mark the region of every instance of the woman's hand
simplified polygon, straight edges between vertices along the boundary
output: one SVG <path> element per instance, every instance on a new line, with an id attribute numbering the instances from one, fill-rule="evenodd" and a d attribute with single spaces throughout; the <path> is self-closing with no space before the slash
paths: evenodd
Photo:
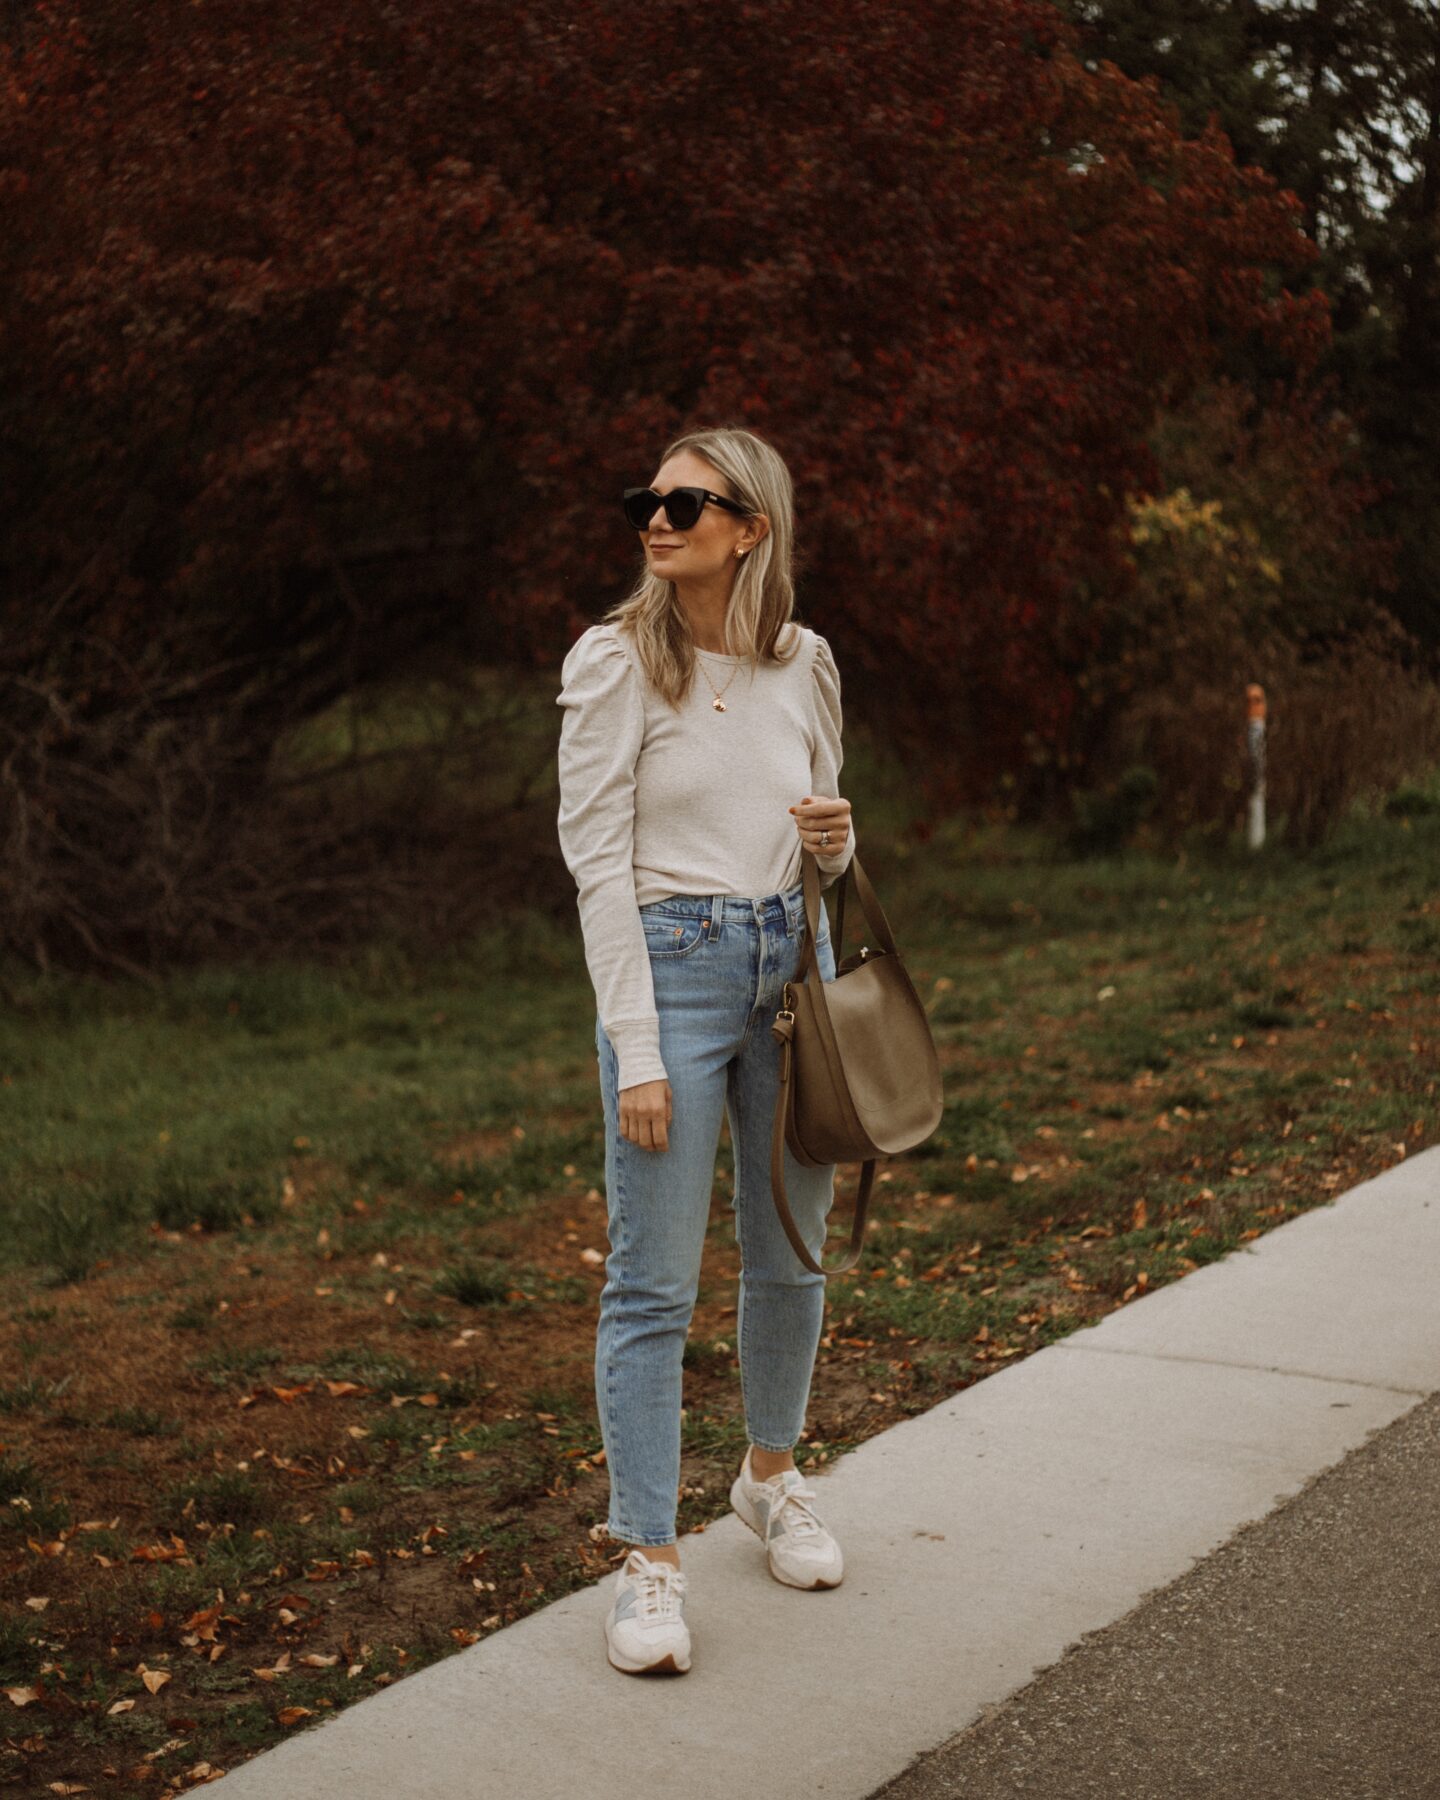
<path id="1" fill-rule="evenodd" d="M 817 856 L 832 858 L 845 848 L 850 832 L 851 803 L 843 798 L 806 796 L 804 801 L 787 809 L 795 819 L 803 845 Z M 821 831 L 829 831 L 829 841 L 822 847 L 820 837 Z"/>
<path id="2" fill-rule="evenodd" d="M 668 1126 L 673 1114 L 673 1097 L 669 1080 L 653 1080 L 620 1090 L 618 1098 L 619 1128 L 621 1136 L 646 1149 L 668 1150 Z"/>

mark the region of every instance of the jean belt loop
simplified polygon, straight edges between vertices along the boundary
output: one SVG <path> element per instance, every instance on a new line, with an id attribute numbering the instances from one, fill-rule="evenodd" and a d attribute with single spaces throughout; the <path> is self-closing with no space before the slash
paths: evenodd
<path id="1" fill-rule="evenodd" d="M 720 913 L 723 905 L 723 897 L 716 895 L 708 898 L 707 902 L 708 916 L 708 941 L 715 941 L 720 937 L 721 923 Z"/>

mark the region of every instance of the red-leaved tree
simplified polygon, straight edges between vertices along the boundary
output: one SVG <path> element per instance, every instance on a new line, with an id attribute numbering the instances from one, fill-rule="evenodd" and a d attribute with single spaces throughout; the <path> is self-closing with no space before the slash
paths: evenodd
<path id="1" fill-rule="evenodd" d="M 1077 672 L 1097 641 L 1090 597 L 1125 592 L 1125 493 L 1154 484 L 1144 432 L 1240 339 L 1260 334 L 1277 369 L 1307 370 L 1327 333 L 1325 300 L 1281 285 L 1313 256 L 1292 197 L 1235 161 L 1218 132 L 1187 142 L 1152 89 L 1077 60 L 1068 25 L 1040 0 L 770 0 L 707 12 L 665 1 L 641 14 L 607 0 L 522 0 L 514 7 L 366 0 L 89 0 L 84 9 L 50 0 L 25 17 L 0 63 L 0 402 L 5 414 L 0 636 L 5 834 L 33 872 L 7 898 L 36 946 L 95 844 L 79 794 L 91 792 L 116 936 L 149 957 L 158 941 L 137 930 L 156 862 L 157 744 L 184 743 L 189 760 L 166 792 L 164 841 L 198 868 L 257 805 L 276 738 L 353 686 L 401 670 L 474 659 L 555 668 L 572 635 L 629 576 L 637 553 L 615 503 L 621 485 L 648 478 L 667 435 L 695 422 L 743 422 L 774 438 L 798 482 L 805 615 L 835 642 L 854 715 L 887 722 L 938 806 L 1070 736 Z M 105 918 L 89 913 L 66 930 L 104 940 Z M 172 870 L 168 887 L 177 943 L 187 932 Z M 122 907 L 123 868 L 150 870 Z"/>

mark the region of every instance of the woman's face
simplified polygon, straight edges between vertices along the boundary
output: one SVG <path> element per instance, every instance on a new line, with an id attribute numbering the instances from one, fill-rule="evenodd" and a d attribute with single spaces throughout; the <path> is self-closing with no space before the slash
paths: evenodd
<path id="1" fill-rule="evenodd" d="M 748 552 L 769 527 L 762 515 L 746 518 L 714 504 L 706 504 L 694 525 L 685 531 L 676 530 L 663 509 L 657 507 L 641 537 L 651 572 L 676 583 L 706 583 L 739 561 L 737 550 Z M 661 496 L 678 487 L 694 486 L 731 498 L 729 484 L 717 469 L 688 449 L 666 460 L 649 485 Z"/>

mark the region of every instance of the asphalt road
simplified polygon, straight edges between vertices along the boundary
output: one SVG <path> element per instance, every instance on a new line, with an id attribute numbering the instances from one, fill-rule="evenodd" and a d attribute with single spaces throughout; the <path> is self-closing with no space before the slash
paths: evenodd
<path id="1" fill-rule="evenodd" d="M 875 1792 L 874 1800 L 1090 1800 L 1425 1800 L 1440 1796 L 1440 1396 L 1422 1401 L 1292 1498 L 1108 1628 L 1091 1634 L 1016 1694 Z"/>

